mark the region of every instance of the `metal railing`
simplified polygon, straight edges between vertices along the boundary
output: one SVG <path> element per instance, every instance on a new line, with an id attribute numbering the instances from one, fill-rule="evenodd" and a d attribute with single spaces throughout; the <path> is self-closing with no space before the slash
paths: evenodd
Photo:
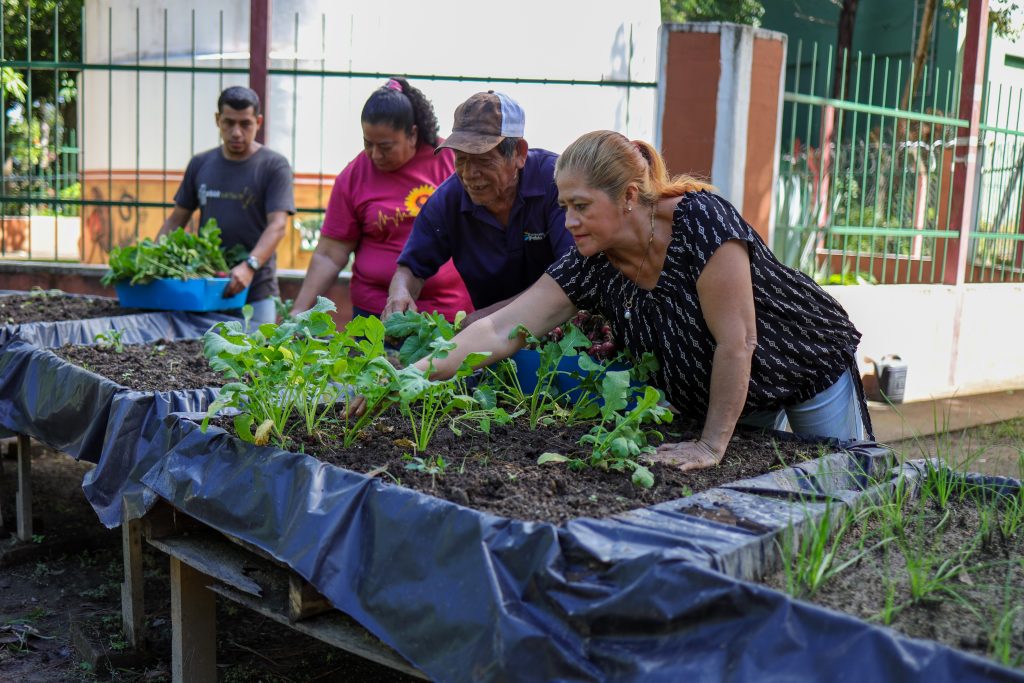
<path id="1" fill-rule="evenodd" d="M 11 103 L 4 87 L 4 77 L 22 77 L 28 87 L 25 110 L 29 125 L 13 129 L 6 119 L 0 131 L 0 162 L 5 174 L 0 190 L 0 257 L 104 262 L 110 248 L 154 233 L 169 209 L 189 156 L 219 143 L 210 113 L 222 87 L 249 81 L 248 47 L 226 39 L 224 11 L 210 16 L 138 9 L 118 16 L 108 7 L 100 13 L 82 11 L 79 59 L 42 58 L 31 46 L 19 55 L 4 49 L 4 25 L 0 15 L 0 110 L 7 110 Z M 523 78 L 485 74 L 376 72 L 333 68 L 325 57 L 329 48 L 325 16 L 311 17 L 301 33 L 298 13 L 287 30 L 292 40 L 289 55 L 272 55 L 269 76 L 270 101 L 278 120 L 289 119 L 288 128 L 278 128 L 270 145 L 288 157 L 296 171 L 296 216 L 283 249 L 299 254 L 309 251 L 316 240 L 315 227 L 323 216 L 334 178 L 357 148 L 351 144 L 325 158 L 325 141 L 338 122 L 330 120 L 330 98 L 351 81 L 367 82 L 367 95 L 373 83 L 400 74 L 417 83 L 515 84 L 527 88 L 570 87 L 605 89 L 654 93 L 657 83 L 635 79 Z M 32 87 L 42 73 L 77 83 L 75 101 L 58 103 L 56 91 L 42 102 Z M 78 218 L 80 225 L 73 256 L 59 246 L 57 217 Z M 52 113 L 51 136 L 43 139 L 31 134 L 43 108 Z M 61 55 L 60 8 L 53 13 L 53 56 Z M 52 237 L 40 245 L 38 225 L 41 214 L 53 218 Z M 76 120 L 65 121 L 59 114 L 78 108 Z M 358 119 L 348 136 L 358 142 Z M 58 157 L 51 167 L 39 160 Z"/>
<path id="2" fill-rule="evenodd" d="M 848 80 L 833 87 L 835 51 L 799 43 L 784 95 L 783 145 L 779 178 L 774 249 L 781 259 L 825 284 L 883 283 L 935 283 L 949 281 L 946 263 L 959 235 L 950 211 L 958 130 L 970 123 L 956 117 L 960 79 L 957 73 L 926 67 L 917 75 L 901 60 L 843 53 L 840 73 L 848 72 Z M 1020 89 L 1001 88 L 987 95 L 983 121 L 999 121 L 981 128 L 977 213 L 971 228 L 966 282 L 1021 281 L 1021 163 L 1024 159 L 1024 133 L 1020 132 Z"/>

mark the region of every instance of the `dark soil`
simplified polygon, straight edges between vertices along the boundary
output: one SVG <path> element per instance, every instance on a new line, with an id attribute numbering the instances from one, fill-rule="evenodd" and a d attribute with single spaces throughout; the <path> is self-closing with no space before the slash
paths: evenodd
<path id="1" fill-rule="evenodd" d="M 341 448 L 340 439 L 329 431 L 305 437 L 301 426 L 291 430 L 294 438 L 288 450 L 301 451 L 338 466 L 363 473 L 386 468 L 379 476 L 382 481 L 400 484 L 475 509 L 511 518 L 560 524 L 578 517 L 604 517 L 684 496 L 739 479 L 750 477 L 822 455 L 818 446 L 776 441 L 756 431 L 736 431 L 723 462 L 714 468 L 686 473 L 656 463 L 650 466 L 656 482 L 650 490 L 633 485 L 628 474 L 595 469 L 571 470 L 564 464 L 537 465 L 537 459 L 543 452 L 557 452 L 573 458 L 588 455 L 577 442 L 590 426 L 565 427 L 558 425 L 530 430 L 526 421 L 493 426 L 490 436 L 464 431 L 460 438 L 443 426 L 436 433 L 424 458 L 442 458 L 446 464 L 443 474 L 434 475 L 406 468 L 410 461 L 402 457 L 413 452 L 409 424 L 397 411 L 381 417 L 353 448 Z M 694 425 L 681 428 L 673 423 L 665 434 L 671 442 L 699 437 L 699 429 Z M 233 433 L 231 421 L 224 418 L 218 424 Z"/>
<path id="2" fill-rule="evenodd" d="M 68 296 L 41 291 L 23 295 L 0 295 L 0 324 L 13 324 L 88 319 L 124 315 L 137 312 L 136 309 L 126 309 L 121 307 L 117 300 L 98 298 Z"/>
<path id="3" fill-rule="evenodd" d="M 57 355 L 71 363 L 107 378 L 121 385 L 137 391 L 163 391 L 219 387 L 227 383 L 222 374 L 212 371 L 204 354 L 201 340 L 165 341 L 143 345 L 125 345 L 120 352 L 110 347 L 88 346 L 66 346 L 53 350 Z"/>
<path id="4" fill-rule="evenodd" d="M 954 558 L 953 567 L 962 561 L 963 567 L 939 590 L 915 602 L 911 601 L 906 557 L 899 542 L 895 540 L 863 557 L 859 562 L 830 579 L 810 600 L 821 605 L 882 624 L 887 585 L 895 590 L 894 604 L 898 606 L 891 627 L 909 636 L 939 641 L 955 648 L 995 659 L 1011 666 L 1024 666 L 1024 527 L 1012 538 L 1004 538 L 997 527 L 989 537 L 981 536 L 979 506 L 970 498 L 949 503 L 948 514 L 930 502 L 921 505 L 916 499 L 907 504 L 906 515 L 910 520 L 905 535 L 911 545 L 923 543 L 933 561 L 931 575 L 936 575 L 945 559 Z M 840 564 L 883 538 L 876 519 L 846 536 L 841 543 L 835 563 Z M 1007 656 L 999 656 L 999 635 L 996 628 L 1006 611 L 1014 608 L 1018 610 L 1009 616 Z M 784 588 L 784 578 L 781 572 L 765 580 L 774 587 Z M 957 555 L 966 552 L 966 559 Z"/>
<path id="5" fill-rule="evenodd" d="M 84 622 L 94 644 L 118 654 L 127 646 L 120 632 L 120 586 L 123 576 L 119 530 L 106 531 L 97 521 L 80 488 L 83 475 L 91 466 L 42 448 L 33 458 L 33 490 L 39 541 L 67 551 L 12 566 L 0 566 L 0 681 L 26 683 L 64 683 L 105 680 L 139 683 L 163 683 L 171 681 L 170 643 L 171 637 L 168 559 L 143 543 L 147 633 L 151 644 L 148 662 L 99 675 L 80 658 L 71 641 L 69 621 Z M 319 642 L 218 596 L 217 601 L 217 649 L 219 680 L 235 683 L 302 683 L 347 681 L 401 683 L 416 680 Z M 8 531 L 13 524 L 14 461 L 6 460 L 0 478 L 0 502 Z M 0 540 L 3 545 L 14 542 L 9 538 Z"/>

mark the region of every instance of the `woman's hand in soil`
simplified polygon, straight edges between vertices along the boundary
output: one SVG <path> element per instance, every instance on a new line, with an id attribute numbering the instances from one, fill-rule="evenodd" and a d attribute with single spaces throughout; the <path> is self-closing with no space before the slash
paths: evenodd
<path id="1" fill-rule="evenodd" d="M 724 454 L 716 450 L 702 440 L 664 444 L 657 448 L 657 452 L 647 457 L 651 460 L 663 464 L 677 467 L 683 472 L 707 468 L 719 464 Z"/>

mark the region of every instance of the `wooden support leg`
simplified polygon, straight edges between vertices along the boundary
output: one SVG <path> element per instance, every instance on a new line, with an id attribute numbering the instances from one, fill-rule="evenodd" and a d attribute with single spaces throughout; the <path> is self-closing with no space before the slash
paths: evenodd
<path id="1" fill-rule="evenodd" d="M 121 590 L 123 627 L 127 640 L 134 650 L 140 648 L 144 637 L 144 590 L 142 544 L 142 520 L 130 520 L 122 523 L 122 532 L 124 579 Z"/>
<path id="2" fill-rule="evenodd" d="M 170 563 L 172 636 L 172 683 L 217 683 L 216 658 L 215 594 L 205 588 L 212 580 L 204 574 L 171 556 Z"/>
<path id="3" fill-rule="evenodd" d="M 18 486 L 16 500 L 17 534 L 18 539 L 24 542 L 31 541 L 33 536 L 32 519 L 31 474 L 31 443 L 29 437 L 24 435 L 18 435 L 17 440 L 18 449 L 17 470 L 17 480 Z"/>
<path id="4" fill-rule="evenodd" d="M 8 457 L 13 457 L 16 452 L 16 442 L 13 442 L 7 445 L 7 451 Z M 0 506 L 0 537 L 6 536 L 4 531 L 6 527 L 4 523 L 2 511 L 2 506 Z M 3 451 L 0 450 L 0 481 L 1 481 L 4 474 L 4 469 L 2 464 L 4 459 L 2 455 Z M 4 447 L 0 446 L 0 449 Z"/>

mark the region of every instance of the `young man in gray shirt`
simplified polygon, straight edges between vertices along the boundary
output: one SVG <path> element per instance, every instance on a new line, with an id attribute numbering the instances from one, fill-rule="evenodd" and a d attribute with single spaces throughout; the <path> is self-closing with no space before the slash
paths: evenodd
<path id="1" fill-rule="evenodd" d="M 233 295 L 248 286 L 247 302 L 253 306 L 253 322 L 275 322 L 276 314 L 272 297 L 279 294 L 276 272 L 276 248 L 285 234 L 287 216 L 295 212 L 291 167 L 284 157 L 254 140 L 263 120 L 258 95 L 249 88 L 234 86 L 223 91 L 219 97 L 216 119 L 223 145 L 196 155 L 190 160 L 182 182 L 175 196 L 175 206 L 158 234 L 166 234 L 188 223 L 196 209 L 200 209 L 200 225 L 212 217 L 217 221 L 225 249 L 239 243 L 250 252 L 249 259 L 232 268 L 225 296 Z"/>

